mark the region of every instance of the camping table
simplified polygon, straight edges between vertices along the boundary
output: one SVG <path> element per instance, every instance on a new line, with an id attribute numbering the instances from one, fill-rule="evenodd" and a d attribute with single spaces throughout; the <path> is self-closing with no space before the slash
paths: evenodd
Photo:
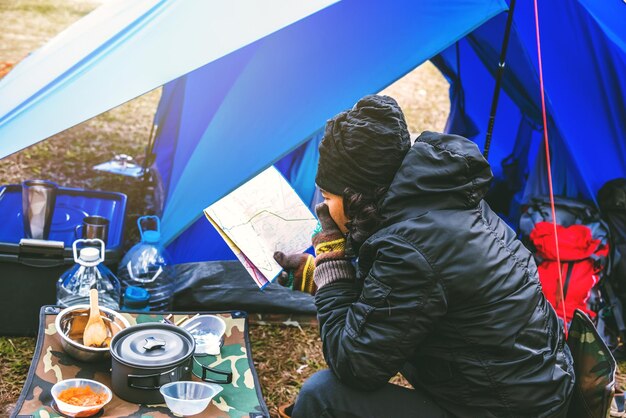
<path id="1" fill-rule="evenodd" d="M 54 323 L 56 315 L 61 310 L 56 307 L 46 306 L 41 309 L 39 330 L 36 348 L 27 379 L 15 409 L 15 417 L 55 418 L 64 416 L 55 411 L 50 390 L 55 382 L 65 379 L 78 377 L 96 380 L 111 387 L 110 361 L 102 363 L 84 363 L 70 357 L 62 350 Z M 195 416 L 202 417 L 249 417 L 254 418 L 269 417 L 269 413 L 263 399 L 257 375 L 252 361 L 249 341 L 247 313 L 239 311 L 230 312 L 202 312 L 216 314 L 222 317 L 226 323 L 225 341 L 219 356 L 207 356 L 197 357 L 198 361 L 207 366 L 224 371 L 231 371 L 233 375 L 232 383 L 223 385 L 223 391 L 215 397 L 204 412 Z M 158 405 L 138 405 L 127 402 L 114 395 L 112 401 L 94 417 L 175 417 L 164 404 Z M 131 324 L 160 321 L 165 314 L 124 313 Z M 174 322 L 195 315 L 195 313 L 174 313 Z M 201 366 L 194 361 L 194 380 L 200 380 L 196 376 L 201 374 Z"/>

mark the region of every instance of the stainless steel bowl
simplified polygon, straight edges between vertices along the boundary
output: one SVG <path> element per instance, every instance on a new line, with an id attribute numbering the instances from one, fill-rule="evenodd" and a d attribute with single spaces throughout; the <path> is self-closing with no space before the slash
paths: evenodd
<path id="1" fill-rule="evenodd" d="M 110 347 L 99 348 L 86 346 L 82 344 L 82 336 L 89 317 L 89 305 L 75 305 L 64 309 L 57 315 L 55 322 L 57 333 L 60 337 L 62 347 L 66 353 L 78 360 L 86 362 L 94 362 L 106 360 L 110 357 Z M 104 307 L 100 307 L 100 313 L 109 331 L 109 338 L 111 338 L 123 329 L 130 327 L 130 323 L 119 313 L 113 310 Z"/>

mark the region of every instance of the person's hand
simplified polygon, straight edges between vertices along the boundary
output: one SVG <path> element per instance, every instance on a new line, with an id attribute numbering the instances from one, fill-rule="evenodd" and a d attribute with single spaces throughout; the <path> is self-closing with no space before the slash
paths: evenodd
<path id="1" fill-rule="evenodd" d="M 350 261 L 346 256 L 346 238 L 335 223 L 330 215 L 328 206 L 323 203 L 316 206 L 316 211 L 319 222 L 319 231 L 312 238 L 312 240 L 316 255 L 315 260 L 315 271 L 314 280 L 318 289 L 322 289 L 325 286 L 338 281 L 353 281 L 356 275 L 353 267 Z"/>
<path id="2" fill-rule="evenodd" d="M 278 251 L 274 253 L 274 260 L 285 270 L 278 276 L 277 280 L 280 285 L 312 294 L 315 294 L 317 288 L 313 280 L 313 274 L 315 266 L 314 259 L 310 254 L 302 253 L 288 255 Z"/>
<path id="3" fill-rule="evenodd" d="M 327 260 L 345 258 L 346 239 L 330 215 L 328 207 L 325 203 L 321 203 L 316 206 L 316 212 L 319 222 L 318 228 L 312 238 L 312 243 L 314 247 L 316 256 L 315 261 L 317 265 Z"/>
<path id="4" fill-rule="evenodd" d="M 332 219 L 329 212 L 328 207 L 324 202 L 316 206 L 316 212 L 319 223 L 312 237 L 312 241 L 315 251 L 316 257 L 304 253 L 292 254 L 285 254 L 279 251 L 274 253 L 274 259 L 285 270 L 278 276 L 277 280 L 280 285 L 312 294 L 315 294 L 317 287 L 314 281 L 314 271 L 316 266 L 325 261 L 345 259 L 345 251 L 346 239 Z"/>

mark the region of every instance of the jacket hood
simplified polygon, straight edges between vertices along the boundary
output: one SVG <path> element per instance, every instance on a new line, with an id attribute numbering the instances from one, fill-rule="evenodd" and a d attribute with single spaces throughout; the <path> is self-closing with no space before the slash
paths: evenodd
<path id="1" fill-rule="evenodd" d="M 415 217 L 427 211 L 438 209 L 466 209 L 476 207 L 487 192 L 493 175 L 489 165 L 474 142 L 460 136 L 430 132 L 423 132 L 406 155 L 389 188 L 382 202 L 381 212 L 387 224 Z"/>

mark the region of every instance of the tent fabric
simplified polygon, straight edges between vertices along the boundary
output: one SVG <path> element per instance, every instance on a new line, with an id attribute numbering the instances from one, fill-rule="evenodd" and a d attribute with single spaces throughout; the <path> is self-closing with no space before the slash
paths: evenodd
<path id="1" fill-rule="evenodd" d="M 159 126 L 155 143 L 156 166 L 164 180 L 165 205 L 163 212 L 163 237 L 170 242 L 196 222 L 201 216 L 203 209 L 300 145 L 321 128 L 329 117 L 353 105 L 363 95 L 379 91 L 506 8 L 504 1 L 423 1 L 364 2 L 356 0 L 343 0 L 299 22 L 236 51 L 175 81 L 182 99 L 174 113 L 166 112 L 164 119 L 155 121 Z M 177 144 L 174 154 L 169 157 L 163 154 L 173 143 Z M 205 245 L 208 239 L 194 242 L 199 246 Z"/>
<path id="2" fill-rule="evenodd" d="M 168 251 L 175 263 L 189 263 L 207 260 L 237 260 L 235 255 L 207 219 L 203 216 L 195 222 L 180 235 L 169 244 Z M 315 175 L 319 155 L 317 148 L 324 132 L 320 130 L 302 145 L 278 161 L 275 166 L 285 177 L 303 200 L 310 203 L 309 207 L 313 212 L 315 204 L 322 200 L 315 186 Z"/>
<path id="3" fill-rule="evenodd" d="M 290 0 L 272 0 L 270 8 L 267 3 L 253 0 L 241 0 L 222 2 L 191 0 L 113 0 L 107 2 L 66 30 L 15 67 L 0 83 L 0 158 L 8 155 L 134 98 L 296 22 L 336 2 L 336 0 L 314 0 L 303 2 L 294 2 Z"/>
<path id="4" fill-rule="evenodd" d="M 626 174 L 625 129 L 617 127 L 626 119 L 624 93 L 624 48 L 626 37 L 624 22 L 626 11 L 622 4 L 580 0 L 572 2 L 558 0 L 554 2 L 541 2 L 539 6 L 549 131 L 555 191 L 557 195 L 593 200 L 598 188 L 606 181 Z M 517 5 L 508 51 L 490 158 L 496 181 L 489 198 L 491 204 L 512 226 L 517 227 L 521 205 L 532 197 L 548 194 L 536 50 L 534 15 L 531 2 Z M 500 14 L 486 22 L 431 59 L 450 82 L 451 110 L 445 131 L 468 136 L 483 148 L 496 70 L 507 14 Z M 207 230 L 207 224 L 201 219 L 170 244 L 182 257 L 189 253 L 190 242 L 201 243 L 206 250 L 199 259 L 216 259 L 230 254 L 215 249 L 221 245 Z M 309 186 L 313 184 L 315 168 L 311 166 L 302 168 L 299 178 L 308 177 Z M 198 86 L 210 85 L 208 73 L 193 81 Z M 372 81 L 372 87 L 356 97 L 382 89 Z M 201 230 L 203 235 L 192 237 L 191 232 Z M 319 82 L 330 90 L 335 84 Z M 342 109 L 338 107 L 328 113 L 327 117 Z M 311 72 L 319 64 L 310 63 Z M 160 171 L 168 172 L 167 166 L 162 165 Z M 189 83 L 193 75 L 182 78 Z M 354 57 L 346 56 L 344 60 L 351 61 Z"/>
<path id="5" fill-rule="evenodd" d="M 197 132 L 202 130 L 207 116 L 223 98 L 227 91 L 208 90 L 202 85 L 203 79 L 201 72 L 196 72 L 180 78 L 164 86 L 160 102 L 155 117 L 155 123 L 158 127 L 158 133 L 155 142 L 155 151 L 159 190 L 158 201 L 166 202 L 171 185 L 175 183 L 185 162 L 189 159 L 200 138 Z M 178 237 L 171 242 L 167 249 L 175 263 L 186 263 L 209 260 L 235 260 L 236 256 L 210 224 L 205 217 L 201 216 Z M 314 174 L 317 166 L 318 155 L 317 148 L 323 133 L 321 129 L 299 147 L 284 157 L 275 164 L 277 168 L 291 184 L 305 202 L 315 202 Z M 233 73 L 225 72 L 223 80 L 231 80 Z M 198 117 L 198 109 L 205 110 L 204 117 Z M 176 173 L 173 166 L 175 161 L 179 163 Z M 214 87 L 228 86 L 227 82 Z M 236 65 L 231 62 L 232 68 Z"/>
<path id="6" fill-rule="evenodd" d="M 539 12 L 545 89 L 555 194 L 594 201 L 598 189 L 608 180 L 626 175 L 626 130 L 623 122 L 626 118 L 626 25 L 626 6 L 620 2 L 605 2 L 557 0 L 539 3 Z M 521 2 L 516 8 L 504 75 L 503 90 L 497 113 L 493 142 L 489 158 L 497 180 L 514 186 L 509 192 L 518 203 L 535 196 L 547 194 L 547 189 L 540 108 L 533 2 Z M 448 127 L 449 132 L 468 135 L 482 147 L 487 127 L 489 108 L 505 19 L 503 14 L 486 23 L 456 45 L 443 52 L 433 60 L 451 82 L 453 98 L 461 95 L 465 101 L 454 100 Z M 519 217 L 514 210 L 506 214 L 512 222 Z M 527 180 L 520 185 L 519 178 Z"/>

